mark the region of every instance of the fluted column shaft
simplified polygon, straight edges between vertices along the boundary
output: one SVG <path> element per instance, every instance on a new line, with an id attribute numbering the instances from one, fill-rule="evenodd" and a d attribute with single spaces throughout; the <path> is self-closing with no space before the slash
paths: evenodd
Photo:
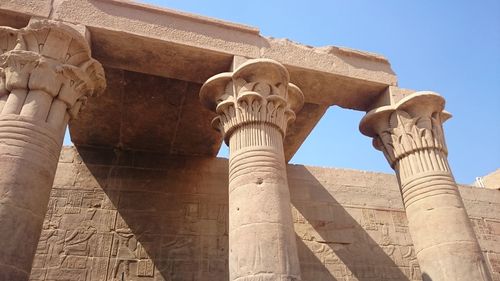
<path id="1" fill-rule="evenodd" d="M 288 73 L 282 65 L 270 60 L 252 60 L 241 66 L 234 73 L 222 74 L 211 79 L 202 87 L 201 96 L 203 102 L 218 113 L 214 125 L 223 133 L 230 149 L 229 172 L 229 258 L 230 280 L 253 281 L 268 281 L 301 280 L 299 263 L 292 217 L 283 146 L 283 140 L 288 122 L 294 119 L 296 111 L 302 106 L 302 95 L 299 89 L 288 83 Z"/>
<path id="2" fill-rule="evenodd" d="M 67 25 L 45 21 L 31 22 L 27 28 L 18 30 L 0 26 L 0 227 L 0 280 L 20 281 L 28 280 L 35 252 L 39 239 L 66 127 L 70 118 L 75 117 L 88 95 L 101 91 L 104 86 L 103 68 L 95 61 L 90 58 L 90 51 L 84 37 Z"/>
<path id="3" fill-rule="evenodd" d="M 374 146 L 383 152 L 391 165 L 396 171 L 407 216 L 411 235 L 424 281 L 442 281 L 491 280 L 486 264 L 450 168 L 447 159 L 447 151 L 442 128 L 442 123 L 451 116 L 444 110 L 444 99 L 433 92 L 417 92 L 405 98 L 395 105 L 376 109 L 368 113 L 362 120 L 360 128 L 363 133 L 374 138 Z"/>

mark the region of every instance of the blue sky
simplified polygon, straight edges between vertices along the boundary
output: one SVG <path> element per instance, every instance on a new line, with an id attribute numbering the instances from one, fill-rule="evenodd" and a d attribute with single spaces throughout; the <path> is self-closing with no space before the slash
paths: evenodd
<path id="1" fill-rule="evenodd" d="M 472 183 L 475 178 L 489 173 L 500 167 L 500 0 L 469 1 L 463 0 L 450 1 L 405 1 L 397 0 L 383 1 L 353 0 L 297 1 L 267 0 L 241 1 L 143 0 L 142 2 L 258 27 L 262 35 L 288 39 L 312 46 L 336 45 L 378 53 L 388 58 L 398 77 L 400 87 L 418 90 L 432 90 L 444 96 L 447 101 L 446 109 L 455 116 L 444 124 L 449 152 L 449 159 L 457 181 L 461 183 Z M 358 124 L 364 113 L 331 107 L 292 160 L 292 162 L 310 165 L 386 172 L 393 173 L 382 154 L 371 146 L 371 140 L 358 132 Z M 223 149 L 220 155 L 227 155 L 227 149 Z"/>

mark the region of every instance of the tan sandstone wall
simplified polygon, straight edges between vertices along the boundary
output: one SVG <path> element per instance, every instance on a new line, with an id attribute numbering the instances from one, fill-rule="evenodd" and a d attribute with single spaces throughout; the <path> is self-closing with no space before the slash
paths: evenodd
<path id="1" fill-rule="evenodd" d="M 98 280 L 171 281 L 221 281 L 228 280 L 227 202 L 228 168 L 226 159 L 190 157 L 178 157 L 140 152 L 129 152 L 84 148 L 65 148 L 62 152 L 45 222 L 30 280 L 69 280 L 94 281 Z M 419 270 L 407 228 L 407 223 L 395 177 L 390 175 L 357 171 L 289 165 L 288 174 L 303 279 L 309 281 L 332 281 L 419 280 Z M 494 280 L 500 281 L 500 191 L 461 187 L 461 192 L 481 245 L 494 272 Z M 255 249 L 254 255 L 257 262 L 259 253 L 266 249 Z"/>

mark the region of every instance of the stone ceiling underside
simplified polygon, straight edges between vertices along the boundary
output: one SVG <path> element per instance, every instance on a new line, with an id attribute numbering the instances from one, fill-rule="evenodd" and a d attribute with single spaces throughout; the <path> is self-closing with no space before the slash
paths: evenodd
<path id="1" fill-rule="evenodd" d="M 105 66 L 108 83 L 107 91 L 99 97 L 90 98 L 86 108 L 70 126 L 71 140 L 78 146 L 100 146 L 191 155 L 216 155 L 222 142 L 221 135 L 210 126 L 214 114 L 203 108 L 198 99 L 198 93 L 201 86 L 209 77 L 222 72 L 229 71 L 247 58 L 270 58 L 283 63 L 290 73 L 291 82 L 299 86 L 304 93 L 306 104 L 289 130 L 285 139 L 285 153 L 288 160 L 292 157 L 328 108 L 333 105 L 358 110 L 365 110 L 384 99 L 387 87 L 396 85 L 396 78 L 387 60 L 375 54 L 331 46 L 315 48 L 298 44 L 285 39 L 263 38 L 255 28 L 126 1 L 108 0 L 41 0 L 35 1 L 13 0 L 0 0 L 0 24 L 18 28 L 27 24 L 31 17 L 47 18 L 85 25 L 91 36 L 93 56 Z"/>
<path id="2" fill-rule="evenodd" d="M 91 97 L 78 119 L 70 124 L 70 134 L 75 145 L 101 146 L 189 155 L 216 155 L 222 142 L 222 136 L 211 127 L 211 120 L 216 115 L 204 108 L 199 101 L 198 95 L 201 84 L 112 68 L 105 68 L 108 85 L 107 89 L 100 97 Z M 289 128 L 286 140 L 287 154 L 290 158 L 300 145 L 297 140 L 305 138 L 309 132 L 304 132 L 301 128 L 312 127 L 322 116 L 326 107 L 311 103 L 307 103 L 298 116 L 296 122 Z"/>

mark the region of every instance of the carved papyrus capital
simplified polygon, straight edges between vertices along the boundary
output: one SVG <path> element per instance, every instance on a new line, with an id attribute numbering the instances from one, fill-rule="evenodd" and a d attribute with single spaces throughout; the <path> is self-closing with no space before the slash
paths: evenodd
<path id="1" fill-rule="evenodd" d="M 447 150 L 442 125 L 451 115 L 444 110 L 445 100 L 434 92 L 417 92 L 407 96 L 394 105 L 377 108 L 367 113 L 361 122 L 360 129 L 362 133 L 373 138 L 373 145 L 384 153 L 387 159 L 396 172 L 408 220 L 409 229 L 422 273 L 429 280 L 491 280 L 487 267 L 456 184 L 447 161 Z"/>
<path id="2" fill-rule="evenodd" d="M 395 105 L 379 107 L 367 113 L 360 123 L 360 131 L 365 135 L 373 137 L 373 144 L 375 148 L 382 151 L 392 167 L 397 170 L 401 161 L 406 162 L 404 166 L 410 170 L 408 175 L 428 171 L 448 171 L 449 169 L 446 159 L 447 150 L 442 125 L 451 115 L 444 110 L 445 100 L 438 94 L 431 92 L 416 92 L 404 98 Z"/>
<path id="3" fill-rule="evenodd" d="M 200 93 L 200 99 L 205 106 L 219 115 L 213 120 L 213 126 L 223 133 L 226 143 L 235 130 L 249 124 L 266 124 L 278 128 L 283 138 L 286 133 L 287 125 L 295 119 L 295 113 L 301 109 L 304 99 L 302 92 L 297 86 L 291 84 L 288 72 L 284 66 L 275 61 L 267 59 L 248 60 L 233 72 L 223 73 L 211 77 L 202 87 Z"/>
<path id="4" fill-rule="evenodd" d="M 14 29 L 6 27 L 0 27 L 0 90 L 0 99 L 4 96 L 15 95 L 12 99 L 4 97 L 5 103 L 0 110 L 4 114 L 18 114 L 42 119 L 48 122 L 56 116 L 65 118 L 66 112 L 73 118 L 77 115 L 81 106 L 88 96 L 102 93 L 106 85 L 103 68 L 100 63 L 92 58 L 88 42 L 83 35 L 70 26 L 63 23 L 44 20 L 31 22 L 25 29 Z"/>

